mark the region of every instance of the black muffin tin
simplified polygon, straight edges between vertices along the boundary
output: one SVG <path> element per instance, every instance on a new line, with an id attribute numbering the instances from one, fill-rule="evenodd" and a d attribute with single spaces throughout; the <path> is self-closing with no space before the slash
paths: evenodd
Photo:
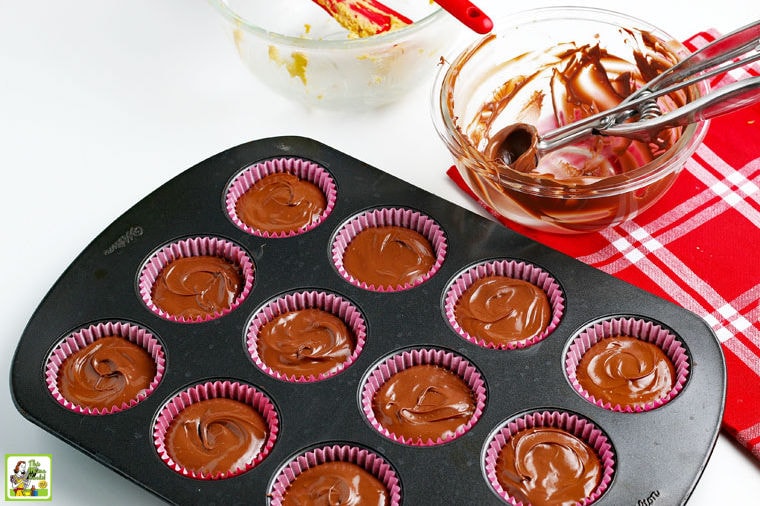
<path id="1" fill-rule="evenodd" d="M 719 430 L 725 395 L 725 367 L 719 343 L 707 325 L 696 315 L 483 218 L 316 141 L 295 136 L 256 140 L 220 153 L 183 172 L 134 206 L 100 234 L 77 258 L 50 290 L 32 317 L 21 338 L 12 364 L 11 385 L 15 406 L 29 420 L 169 502 L 181 504 L 265 504 L 272 477 L 292 456 L 322 443 L 346 443 L 368 448 L 387 460 L 397 472 L 402 487 L 402 504 L 503 504 L 484 478 L 483 449 L 489 435 L 504 421 L 524 411 L 543 409 L 575 412 L 605 431 L 615 451 L 614 480 L 596 505 L 641 504 L 680 504 L 689 497 L 707 462 Z M 369 425 L 360 409 L 359 391 L 362 378 L 372 365 L 394 352 L 414 346 L 442 347 L 462 355 L 483 373 L 487 389 L 486 408 L 472 430 L 451 442 L 431 447 L 410 447 L 388 440 Z M 270 454 L 252 470 L 228 479 L 203 481 L 180 475 L 160 460 L 152 439 L 153 424 L 160 408 L 175 394 L 197 383 L 226 378 L 251 385 L 270 396 L 280 416 L 280 432 Z M 691 369 L 685 388 L 663 407 L 640 413 L 611 412 L 589 403 L 572 388 L 564 371 L 565 351 L 572 336 L 595 320 L 613 316 L 630 316 L 659 322 L 678 336 L 687 348 Z M 310 289 L 333 292 L 356 304 L 367 322 L 367 341 L 356 362 L 335 377 L 312 383 L 288 383 L 269 376 L 255 366 L 245 347 L 246 327 L 254 311 L 279 294 Z M 44 369 L 50 352 L 65 336 L 93 322 L 128 321 L 152 331 L 166 353 L 166 373 L 153 393 L 134 407 L 109 415 L 81 415 L 58 404 L 46 386 Z M 559 326 L 545 339 L 525 349 L 495 350 L 482 348 L 459 337 L 444 316 L 443 299 L 447 286 L 465 267 L 492 259 L 512 259 L 536 264 L 556 279 L 564 292 L 565 308 Z M 225 238 L 243 247 L 255 264 L 254 288 L 240 306 L 227 315 L 205 323 L 176 323 L 159 317 L 144 306 L 136 287 L 140 268 L 152 252 L 173 240 L 206 235 Z M 405 291 L 386 293 L 364 290 L 349 283 L 335 270 L 330 251 L 332 238 L 341 225 L 361 211 L 382 206 L 415 209 L 436 221 L 446 234 L 448 249 L 441 268 L 425 283 Z M 238 229 L 228 217 L 224 205 L 225 190 L 233 177 L 252 164 L 281 156 L 310 160 L 326 168 L 337 183 L 337 202 L 327 219 L 310 232 L 287 238 L 260 238 Z"/>

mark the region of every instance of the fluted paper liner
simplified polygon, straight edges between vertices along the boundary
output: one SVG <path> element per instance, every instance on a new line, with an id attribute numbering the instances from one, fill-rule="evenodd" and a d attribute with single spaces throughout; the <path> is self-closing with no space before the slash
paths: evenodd
<path id="1" fill-rule="evenodd" d="M 433 446 L 449 442 L 464 435 L 477 423 L 485 408 L 487 395 L 485 382 L 479 370 L 466 359 L 458 354 L 444 349 L 430 348 L 421 348 L 399 352 L 387 358 L 371 369 L 363 381 L 361 389 L 361 408 L 367 420 L 374 429 L 387 438 L 402 444 L 410 446 Z M 475 410 L 469 421 L 458 430 L 454 436 L 444 439 L 439 438 L 424 440 L 417 438 L 409 438 L 395 434 L 384 427 L 377 419 L 373 409 L 373 400 L 375 395 L 385 382 L 395 374 L 415 365 L 435 365 L 449 370 L 461 378 L 471 388 L 475 405 Z"/>
<path id="2" fill-rule="evenodd" d="M 332 177 L 326 169 L 314 162 L 300 158 L 276 158 L 257 163 L 246 168 L 235 177 L 227 188 L 225 199 L 226 211 L 229 217 L 236 226 L 248 233 L 256 236 L 281 238 L 305 233 L 313 229 L 323 222 L 331 213 L 335 205 L 337 197 L 336 185 Z M 325 209 L 309 223 L 300 228 L 284 232 L 274 232 L 258 229 L 247 224 L 241 220 L 237 213 L 236 206 L 238 199 L 258 181 L 273 173 L 290 173 L 317 186 L 325 194 L 326 204 Z"/>
<path id="3" fill-rule="evenodd" d="M 334 376 L 349 367 L 359 356 L 366 340 L 366 324 L 363 316 L 355 305 L 338 295 L 333 293 L 318 291 L 305 291 L 285 295 L 277 298 L 268 303 L 255 313 L 249 324 L 247 334 L 247 348 L 252 360 L 262 371 L 271 376 L 284 381 L 302 383 L 318 381 Z M 348 359 L 333 370 L 317 375 L 300 376 L 281 372 L 265 363 L 259 355 L 257 345 L 259 332 L 268 323 L 280 315 L 287 312 L 308 308 L 321 309 L 338 317 L 345 323 L 355 338 L 355 344 L 354 351 Z"/>
<path id="4" fill-rule="evenodd" d="M 581 439 L 595 451 L 602 467 L 602 475 L 599 483 L 595 489 L 590 495 L 579 502 L 580 505 L 590 505 L 600 498 L 609 487 L 614 475 L 616 462 L 614 450 L 606 434 L 592 422 L 577 414 L 565 411 L 545 410 L 537 410 L 516 417 L 499 426 L 488 439 L 484 447 L 484 473 L 489 484 L 497 495 L 510 505 L 517 506 L 529 506 L 511 497 L 498 481 L 496 469 L 498 456 L 511 437 L 521 431 L 536 427 L 551 427 L 564 430 Z"/>
<path id="5" fill-rule="evenodd" d="M 251 386 L 240 382 L 228 380 L 207 381 L 186 389 L 172 398 L 162 407 L 154 423 L 153 432 L 154 445 L 159 456 L 166 465 L 177 473 L 193 478 L 203 480 L 225 479 L 245 472 L 253 468 L 266 458 L 273 448 L 279 432 L 279 417 L 274 405 L 267 395 Z M 244 468 L 240 468 L 221 473 L 211 473 L 199 472 L 186 468 L 174 461 L 165 448 L 165 436 L 172 421 L 182 410 L 195 403 L 216 398 L 225 398 L 235 400 L 246 404 L 254 408 L 265 420 L 268 428 L 266 441 L 257 455 Z"/>
<path id="6" fill-rule="evenodd" d="M 278 472 L 270 488 L 269 499 L 269 506 L 281 506 L 285 493 L 293 481 L 302 473 L 308 469 L 326 462 L 349 462 L 357 465 L 376 477 L 388 490 L 390 501 L 389 506 L 399 506 L 401 502 L 401 485 L 398 477 L 394 469 L 385 459 L 373 452 L 359 447 L 346 444 L 335 444 L 317 448 L 303 453 L 290 461 Z"/>
<path id="7" fill-rule="evenodd" d="M 145 305 L 154 313 L 167 320 L 188 323 L 195 323 L 208 321 L 224 316 L 240 305 L 248 295 L 252 288 L 254 279 L 255 266 L 243 248 L 225 239 L 205 236 L 185 239 L 174 242 L 163 247 L 151 255 L 140 271 L 138 282 L 138 291 Z M 155 304 L 152 298 L 152 288 L 163 268 L 176 259 L 194 256 L 216 256 L 227 260 L 238 267 L 243 279 L 243 285 L 240 293 L 235 298 L 230 306 L 221 311 L 206 315 L 202 318 L 190 319 L 180 316 L 170 314 Z"/>
<path id="8" fill-rule="evenodd" d="M 683 389 L 688 379 L 690 372 L 690 365 L 688 353 L 683 343 L 673 332 L 656 322 L 641 318 L 631 317 L 613 317 L 595 323 L 584 329 L 573 338 L 567 350 L 565 361 L 565 371 L 568 379 L 576 391 L 585 399 L 594 404 L 607 410 L 632 413 L 646 411 L 663 406 L 678 395 Z M 671 361 L 675 369 L 675 376 L 673 388 L 665 396 L 644 405 L 628 405 L 612 404 L 596 398 L 584 389 L 577 380 L 577 368 L 584 353 L 595 344 L 607 337 L 624 336 L 633 337 L 657 345 Z"/>
<path id="9" fill-rule="evenodd" d="M 118 321 L 110 321 L 90 325 L 74 332 L 65 337 L 53 350 L 47 360 L 45 370 L 46 383 L 50 392 L 58 403 L 70 410 L 87 415 L 102 415 L 113 414 L 132 407 L 151 395 L 161 380 L 165 371 L 165 355 L 161 345 L 151 332 L 137 325 L 131 323 Z M 145 349 L 155 362 L 156 368 L 156 373 L 149 386 L 128 402 L 108 408 L 96 408 L 80 405 L 63 397 L 58 386 L 58 377 L 61 365 L 70 356 L 91 344 L 99 338 L 114 336 L 123 338 Z"/>
<path id="10" fill-rule="evenodd" d="M 414 210 L 402 208 L 380 208 L 366 211 L 354 217 L 341 227 L 333 240 L 331 251 L 334 264 L 340 275 L 350 283 L 366 290 L 381 292 L 389 292 L 406 290 L 424 283 L 440 269 L 447 252 L 447 244 L 444 231 L 434 220 L 424 214 Z M 362 231 L 369 227 L 396 226 L 408 228 L 419 233 L 429 241 L 436 259 L 433 265 L 427 273 L 412 283 L 394 286 L 376 286 L 357 279 L 347 272 L 343 263 L 343 256 L 350 242 Z"/>
<path id="11" fill-rule="evenodd" d="M 565 299 L 559 283 L 547 272 L 538 266 L 527 262 L 505 259 L 483 262 L 469 268 L 457 276 L 447 289 L 444 301 L 444 311 L 450 325 L 464 339 L 485 348 L 500 349 L 512 349 L 529 347 L 541 341 L 547 337 L 555 330 L 563 315 L 565 307 Z M 464 292 L 478 280 L 490 276 L 501 276 L 525 281 L 533 284 L 544 291 L 552 311 L 551 319 L 545 329 L 536 335 L 517 341 L 501 344 L 491 342 L 470 334 L 460 326 L 455 316 L 455 309 L 458 301 Z"/>

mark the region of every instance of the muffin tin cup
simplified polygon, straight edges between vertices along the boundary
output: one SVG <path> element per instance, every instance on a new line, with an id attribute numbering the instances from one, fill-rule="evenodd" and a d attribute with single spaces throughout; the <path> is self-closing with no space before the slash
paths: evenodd
<path id="1" fill-rule="evenodd" d="M 379 480 L 386 488 L 388 492 L 389 502 L 388 506 L 400 506 L 402 494 L 400 479 L 391 465 L 383 458 L 377 454 L 364 448 L 348 444 L 334 444 L 320 447 L 307 451 L 290 460 L 277 474 L 270 487 L 269 500 L 269 506 L 282 506 L 284 497 L 291 483 L 302 473 L 308 469 L 327 462 L 346 462 L 355 464 L 368 472 Z"/>
<path id="2" fill-rule="evenodd" d="M 280 238 L 293 236 L 305 233 L 316 227 L 329 216 L 335 205 L 337 197 L 337 190 L 334 180 L 328 171 L 320 165 L 302 158 L 276 158 L 251 165 L 236 176 L 230 184 L 226 192 L 225 201 L 226 211 L 229 217 L 236 226 L 246 232 L 255 236 Z M 239 198 L 249 190 L 253 185 L 267 176 L 275 173 L 290 173 L 317 186 L 325 196 L 326 206 L 324 210 L 310 222 L 295 230 L 276 232 L 258 229 L 242 221 L 237 212 L 236 207 Z"/>
<path id="3" fill-rule="evenodd" d="M 186 323 L 196 323 L 212 320 L 223 316 L 232 311 L 244 301 L 253 287 L 255 266 L 243 248 L 225 239 L 214 237 L 203 236 L 180 240 L 164 246 L 154 253 L 150 257 L 140 270 L 138 282 L 138 290 L 143 302 L 150 311 L 167 320 Z M 153 287 L 163 269 L 173 261 L 181 258 L 207 255 L 219 257 L 227 260 L 236 266 L 240 270 L 243 280 L 243 285 L 240 292 L 228 307 L 202 317 L 190 318 L 171 314 L 161 308 L 153 301 L 152 292 Z"/>
<path id="4" fill-rule="evenodd" d="M 227 380 L 216 380 L 196 385 L 185 390 L 176 395 L 167 402 L 160 411 L 154 423 L 153 438 L 155 448 L 161 460 L 172 470 L 182 475 L 201 480 L 215 480 L 229 478 L 246 472 L 255 467 L 268 456 L 275 444 L 279 431 L 279 418 L 274 405 L 267 395 L 249 385 L 240 382 Z M 254 408 L 264 419 L 268 428 L 266 440 L 258 454 L 242 468 L 220 473 L 208 473 L 187 468 L 176 462 L 168 452 L 165 445 L 165 438 L 172 421 L 185 409 L 194 403 L 217 398 L 225 398 L 241 402 Z"/>
<path id="5" fill-rule="evenodd" d="M 320 291 L 305 291 L 283 295 L 269 302 L 255 313 L 248 326 L 246 341 L 248 351 L 256 366 L 267 374 L 282 381 L 304 383 L 319 381 L 336 375 L 352 365 L 361 353 L 365 343 L 367 334 L 365 320 L 358 308 L 347 300 L 336 294 Z M 311 374 L 307 375 L 288 374 L 277 370 L 266 363 L 259 354 L 258 345 L 259 333 L 263 327 L 281 314 L 291 311 L 296 311 L 309 308 L 314 308 L 323 310 L 340 318 L 346 325 L 351 332 L 355 340 L 354 351 L 345 361 L 329 371 L 315 375 Z"/>
<path id="6" fill-rule="evenodd" d="M 506 259 L 501 259 L 480 263 L 467 269 L 456 277 L 447 290 L 444 301 L 444 310 L 449 323 L 454 330 L 464 339 L 485 348 L 500 349 L 515 349 L 529 347 L 548 337 L 556 328 L 562 317 L 565 306 L 564 296 L 560 286 L 556 279 L 543 269 L 538 266 L 528 262 Z M 473 283 L 487 276 L 502 276 L 521 280 L 534 284 L 546 294 L 552 313 L 549 323 L 543 331 L 525 339 L 504 343 L 495 343 L 471 334 L 461 327 L 456 318 L 455 313 L 456 305 L 461 297 Z"/>
<path id="7" fill-rule="evenodd" d="M 387 438 L 404 445 L 425 447 L 440 445 L 454 440 L 466 433 L 476 424 L 483 413 L 487 400 L 487 395 L 485 382 L 481 374 L 475 366 L 461 356 L 448 350 L 432 348 L 420 348 L 399 352 L 390 356 L 377 365 L 373 367 L 364 380 L 361 389 L 361 408 L 367 420 L 374 429 Z M 471 390 L 475 405 L 475 409 L 469 420 L 450 437 L 446 438 L 429 439 L 413 438 L 396 434 L 388 429 L 377 419 L 373 407 L 373 399 L 383 384 L 396 374 L 415 365 L 435 365 L 452 372 L 465 382 Z"/>
<path id="8" fill-rule="evenodd" d="M 132 407 L 151 395 L 162 379 L 166 364 L 163 348 L 151 332 L 137 325 L 128 322 L 114 321 L 93 324 L 78 330 L 65 337 L 55 348 L 46 361 L 45 372 L 46 383 L 50 393 L 58 403 L 68 409 L 78 413 L 89 415 L 102 415 L 113 414 Z M 156 367 L 156 372 L 149 386 L 128 402 L 108 408 L 100 408 L 81 405 L 66 399 L 59 390 L 58 379 L 61 366 L 67 358 L 101 338 L 110 336 L 120 337 L 143 348 L 153 359 Z"/>
<path id="9" fill-rule="evenodd" d="M 569 344 L 565 361 L 565 371 L 568 379 L 575 390 L 586 400 L 607 410 L 630 413 L 647 411 L 661 407 L 677 396 L 683 389 L 689 378 L 690 370 L 690 362 L 686 348 L 674 333 L 656 322 L 636 317 L 619 317 L 602 320 L 590 325 L 581 331 Z M 592 395 L 577 381 L 577 368 L 584 354 L 595 344 L 606 338 L 614 336 L 622 336 L 633 337 L 658 346 L 672 363 L 675 369 L 675 375 L 673 387 L 666 395 L 654 401 L 643 404 L 629 405 L 613 404 L 602 399 L 597 399 Z"/>
<path id="10" fill-rule="evenodd" d="M 333 241 L 331 250 L 333 262 L 340 275 L 351 284 L 367 290 L 381 292 L 404 291 L 426 282 L 440 269 L 447 252 L 447 243 L 443 229 L 433 220 L 421 212 L 406 208 L 379 208 L 366 211 L 351 219 L 338 231 Z M 429 271 L 412 283 L 394 286 L 376 286 L 357 279 L 346 270 L 343 263 L 344 254 L 350 242 L 361 232 L 370 227 L 381 227 L 383 226 L 395 226 L 408 228 L 419 233 L 427 239 L 431 245 L 435 256 L 435 261 Z"/>
<path id="11" fill-rule="evenodd" d="M 579 504 L 584 505 L 592 504 L 602 497 L 612 482 L 615 472 L 616 460 L 614 450 L 607 435 L 591 421 L 575 413 L 564 411 L 547 409 L 533 411 L 519 415 L 509 420 L 496 429 L 489 438 L 484 448 L 483 458 L 484 472 L 489 484 L 497 495 L 506 502 L 514 506 L 530 506 L 510 496 L 508 491 L 504 490 L 497 477 L 497 460 L 502 450 L 512 436 L 524 430 L 536 427 L 550 427 L 564 430 L 582 440 L 593 449 L 599 459 L 601 466 L 601 475 L 600 482 L 590 495 L 581 500 Z"/>

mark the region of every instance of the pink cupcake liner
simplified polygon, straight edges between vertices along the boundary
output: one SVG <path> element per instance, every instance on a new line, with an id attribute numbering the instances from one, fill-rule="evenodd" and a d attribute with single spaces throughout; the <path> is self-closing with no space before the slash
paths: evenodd
<path id="1" fill-rule="evenodd" d="M 590 505 L 599 499 L 609 487 L 615 472 L 615 457 L 614 450 L 606 434 L 592 422 L 574 413 L 559 411 L 546 410 L 544 411 L 535 411 L 515 417 L 497 428 L 486 441 L 484 456 L 484 473 L 489 484 L 497 495 L 509 504 L 516 506 L 529 506 L 511 497 L 498 481 L 496 467 L 498 456 L 511 437 L 521 431 L 536 427 L 551 427 L 564 430 L 583 440 L 596 452 L 602 467 L 602 477 L 598 486 L 590 495 L 578 503 L 582 505 Z"/>
<path id="2" fill-rule="evenodd" d="M 153 431 L 154 445 L 160 458 L 169 468 L 182 475 L 201 480 L 211 480 L 224 479 L 241 474 L 255 467 L 267 457 L 272 449 L 278 436 L 279 428 L 279 418 L 273 403 L 266 395 L 253 387 L 236 381 L 224 380 L 226 381 L 209 381 L 186 389 L 169 400 L 161 409 L 155 421 Z M 260 413 L 268 425 L 268 435 L 267 440 L 261 450 L 252 461 L 247 464 L 244 469 L 239 469 L 224 473 L 218 473 L 214 474 L 195 471 L 184 467 L 174 461 L 165 448 L 165 436 L 172 421 L 180 412 L 195 403 L 216 398 L 227 398 L 248 404 Z"/>
<path id="3" fill-rule="evenodd" d="M 468 432 L 479 420 L 485 408 L 486 402 L 486 388 L 484 379 L 478 369 L 462 356 L 446 350 L 429 348 L 421 348 L 397 353 L 387 358 L 371 369 L 363 381 L 361 389 L 361 408 L 368 422 L 374 429 L 387 438 L 404 445 L 421 447 L 434 446 L 453 441 Z M 446 439 L 426 440 L 410 438 L 395 434 L 384 427 L 376 417 L 372 406 L 374 397 L 383 384 L 395 374 L 415 365 L 436 365 L 447 369 L 456 374 L 471 388 L 475 402 L 475 411 L 469 421 L 459 429 L 454 436 Z"/>
<path id="4" fill-rule="evenodd" d="M 154 336 L 147 330 L 141 327 L 130 323 L 115 321 L 94 324 L 71 333 L 60 342 L 53 350 L 47 360 L 45 368 L 46 383 L 50 392 L 58 403 L 68 409 L 81 414 L 90 415 L 100 415 L 113 414 L 132 407 L 151 395 L 160 382 L 165 371 L 165 356 L 162 346 Z M 58 377 L 61 365 L 70 356 L 91 344 L 98 339 L 109 336 L 119 336 L 145 349 L 155 361 L 156 367 L 156 373 L 148 387 L 127 403 L 109 408 L 93 408 L 77 404 L 63 397 L 58 386 Z"/>
<path id="5" fill-rule="evenodd" d="M 663 406 L 678 395 L 683 389 L 688 379 L 690 372 L 690 365 L 687 351 L 680 339 L 668 329 L 655 322 L 633 317 L 621 317 L 608 319 L 594 323 L 583 330 L 572 339 L 566 353 L 565 362 L 565 370 L 568 380 L 576 391 L 585 399 L 595 405 L 611 411 L 630 413 L 648 411 Z M 577 380 L 577 368 L 584 353 L 595 344 L 605 338 L 615 336 L 627 336 L 636 338 L 659 346 L 674 365 L 676 376 L 673 387 L 669 393 L 656 401 L 641 405 L 628 405 L 612 404 L 596 398 L 583 388 Z"/>
<path id="6" fill-rule="evenodd" d="M 203 322 L 219 318 L 229 313 L 241 304 L 250 292 L 253 287 L 255 267 L 252 261 L 242 248 L 227 240 L 215 237 L 196 237 L 182 240 L 166 245 L 151 255 L 140 271 L 138 282 L 138 291 L 144 303 L 153 313 L 167 320 L 184 323 L 194 323 Z M 237 265 L 241 272 L 244 279 L 243 288 L 230 306 L 222 311 L 207 315 L 203 318 L 191 319 L 170 314 L 156 305 L 153 301 L 151 292 L 154 284 L 163 268 L 176 259 L 194 256 L 215 256 L 223 258 Z"/>
<path id="7" fill-rule="evenodd" d="M 308 469 L 326 462 L 334 462 L 338 461 L 355 463 L 373 475 L 386 486 L 390 497 L 390 506 L 399 506 L 401 502 L 401 486 L 399 478 L 390 464 L 381 457 L 374 453 L 365 449 L 353 446 L 336 444 L 318 448 L 303 453 L 286 464 L 277 474 L 270 488 L 269 501 L 269 506 L 281 506 L 285 493 L 293 481 L 302 473 Z"/>
<path id="8" fill-rule="evenodd" d="M 228 187 L 225 199 L 226 210 L 229 217 L 237 227 L 246 232 L 255 236 L 279 238 L 303 234 L 313 229 L 323 222 L 330 214 L 335 206 L 337 195 L 336 185 L 332 177 L 326 169 L 315 163 L 304 159 L 296 158 L 278 158 L 264 161 L 248 167 L 236 176 Z M 243 222 L 239 217 L 236 210 L 236 204 L 239 198 L 258 181 L 265 177 L 275 173 L 290 173 L 304 180 L 311 182 L 321 189 L 325 196 L 327 203 L 326 207 L 318 217 L 310 223 L 299 229 L 286 232 L 272 232 L 257 229 Z"/>
<path id="9" fill-rule="evenodd" d="M 565 305 L 564 295 L 558 282 L 547 272 L 534 264 L 512 260 L 495 260 L 477 264 L 457 276 L 447 290 L 444 300 L 444 311 L 451 327 L 464 339 L 481 347 L 493 349 L 515 349 L 529 347 L 541 341 L 550 335 L 557 327 L 564 313 Z M 462 295 L 475 281 L 488 276 L 502 276 L 529 282 L 540 288 L 545 292 L 552 310 L 552 316 L 546 328 L 540 333 L 523 340 L 502 344 L 490 342 L 476 336 L 472 336 L 460 326 L 455 317 L 455 306 Z"/>
<path id="10" fill-rule="evenodd" d="M 444 260 L 447 250 L 447 244 L 445 234 L 439 225 L 429 217 L 417 211 L 401 208 L 382 208 L 364 212 L 353 218 L 340 228 L 333 241 L 331 252 L 334 264 L 341 276 L 350 283 L 366 290 L 381 292 L 389 292 L 406 290 L 425 282 L 433 276 L 440 268 Z M 436 258 L 434 264 L 428 272 L 413 283 L 395 286 L 377 286 L 358 280 L 345 270 L 343 262 L 344 254 L 349 243 L 363 230 L 368 227 L 396 226 L 409 228 L 423 235 L 430 243 Z"/>
<path id="11" fill-rule="evenodd" d="M 323 380 L 340 373 L 353 364 L 361 353 L 366 340 L 366 323 L 363 316 L 356 306 L 336 294 L 316 291 L 306 291 L 286 295 L 273 300 L 265 305 L 255 313 L 248 326 L 246 343 L 249 354 L 257 367 L 267 374 L 277 379 L 288 382 L 305 383 Z M 329 372 L 316 375 L 300 376 L 281 372 L 267 365 L 259 355 L 257 344 L 259 333 L 264 325 L 283 313 L 306 308 L 314 308 L 326 311 L 340 318 L 352 332 L 356 340 L 355 349 L 351 356 L 334 370 Z"/>

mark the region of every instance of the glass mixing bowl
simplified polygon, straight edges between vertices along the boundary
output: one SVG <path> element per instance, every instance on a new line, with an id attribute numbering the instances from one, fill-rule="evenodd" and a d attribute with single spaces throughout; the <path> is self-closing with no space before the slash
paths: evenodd
<path id="1" fill-rule="evenodd" d="M 433 3 L 422 0 L 383 0 L 384 4 L 414 21 L 405 27 L 368 37 L 353 36 L 317 4 L 309 0 L 208 0 L 221 16 L 241 59 L 254 75 L 276 92 L 310 105 L 331 108 L 372 108 L 392 102 L 422 83 L 432 81 L 441 56 L 447 52 L 462 29 L 452 16 Z"/>
<path id="2" fill-rule="evenodd" d="M 539 134 L 611 107 L 663 70 L 689 53 L 683 45 L 652 24 L 626 15 L 601 9 L 577 7 L 554 7 L 525 11 L 494 19 L 495 30 L 446 60 L 435 80 L 432 99 L 433 124 L 454 158 L 457 169 L 476 196 L 498 214 L 514 222 L 538 230 L 559 233 L 583 233 L 615 225 L 639 215 L 662 197 L 706 134 L 707 122 L 662 131 L 652 143 L 612 137 L 595 136 L 569 145 L 542 157 L 536 170 L 519 172 L 496 157 L 500 133 L 513 124 L 522 122 L 535 126 Z M 707 93 L 707 85 L 700 84 L 657 100 L 660 109 L 665 112 Z"/>

